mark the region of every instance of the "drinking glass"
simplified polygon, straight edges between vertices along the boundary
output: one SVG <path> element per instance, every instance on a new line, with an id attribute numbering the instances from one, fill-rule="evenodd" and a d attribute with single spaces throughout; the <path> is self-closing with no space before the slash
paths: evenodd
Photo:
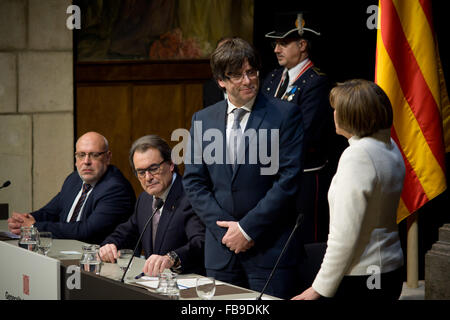
<path id="1" fill-rule="evenodd" d="M 31 226 L 32 227 L 21 227 L 21 232 L 20 236 L 19 243 L 18 242 L 19 247 L 35 252 L 38 250 L 38 237 L 37 233 L 38 233 L 37 229 L 35 227 Z"/>
<path id="2" fill-rule="evenodd" d="M 88 272 L 92 272 L 98 275 L 100 274 L 102 263 L 99 254 L 99 245 L 83 244 L 82 247 L 83 252 L 80 261 L 80 265 L 81 269 Z"/>
<path id="3" fill-rule="evenodd" d="M 200 277 L 196 279 L 196 291 L 199 298 L 203 300 L 211 300 L 215 293 L 216 286 L 215 285 L 215 279 L 211 277 Z"/>
<path id="4" fill-rule="evenodd" d="M 48 251 L 49 252 L 52 245 L 52 233 L 50 232 L 39 232 L 38 235 L 38 250 L 46 256 L 48 255 Z"/>

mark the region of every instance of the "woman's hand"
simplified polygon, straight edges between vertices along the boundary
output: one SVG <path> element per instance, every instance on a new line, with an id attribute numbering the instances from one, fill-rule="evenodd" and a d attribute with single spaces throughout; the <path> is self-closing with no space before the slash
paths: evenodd
<path id="1" fill-rule="evenodd" d="M 316 300 L 320 298 L 321 297 L 320 294 L 315 291 L 313 287 L 311 287 L 307 289 L 299 295 L 296 296 L 291 299 L 292 300 Z"/>

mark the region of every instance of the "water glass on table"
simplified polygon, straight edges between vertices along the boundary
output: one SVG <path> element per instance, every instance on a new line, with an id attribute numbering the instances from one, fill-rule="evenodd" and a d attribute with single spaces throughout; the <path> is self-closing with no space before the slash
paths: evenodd
<path id="1" fill-rule="evenodd" d="M 199 298 L 203 300 L 211 300 L 215 293 L 216 288 L 215 283 L 215 279 L 211 277 L 200 277 L 196 279 L 196 291 Z"/>
<path id="2" fill-rule="evenodd" d="M 99 254 L 99 245 L 83 244 L 82 247 L 83 252 L 80 261 L 80 265 L 81 269 L 88 272 L 92 272 L 98 275 L 100 274 L 102 263 Z"/>
<path id="3" fill-rule="evenodd" d="M 19 242 L 18 243 L 19 247 L 23 248 L 27 250 L 35 252 L 38 251 L 38 231 L 35 227 L 31 226 L 32 227 L 26 227 L 23 226 L 19 229 L 21 230 Z"/>
<path id="4" fill-rule="evenodd" d="M 38 232 L 38 250 L 43 254 L 46 256 L 47 256 L 49 251 L 50 251 L 52 244 L 52 233 L 50 232 Z"/>
<path id="5" fill-rule="evenodd" d="M 178 300 L 180 297 L 180 291 L 178 287 L 177 280 L 177 274 L 173 272 L 164 272 L 159 274 L 158 279 L 158 285 L 156 291 L 159 294 L 168 296 L 171 299 Z"/>

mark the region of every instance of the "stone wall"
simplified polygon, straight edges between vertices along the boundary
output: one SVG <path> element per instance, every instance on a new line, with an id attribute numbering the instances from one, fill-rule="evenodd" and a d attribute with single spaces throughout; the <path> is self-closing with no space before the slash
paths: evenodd
<path id="1" fill-rule="evenodd" d="M 425 300 L 450 300 L 450 224 L 444 224 L 439 230 L 439 239 L 425 255 Z"/>
<path id="2" fill-rule="evenodd" d="M 0 203 L 9 203 L 9 215 L 12 211 L 27 212 L 42 207 L 58 192 L 65 178 L 73 169 L 74 136 L 73 97 L 74 93 L 73 84 L 72 31 L 66 28 L 67 8 L 72 2 L 65 0 L 0 0 L 0 184 L 7 180 L 11 180 L 11 185 L 7 188 L 0 190 Z"/>

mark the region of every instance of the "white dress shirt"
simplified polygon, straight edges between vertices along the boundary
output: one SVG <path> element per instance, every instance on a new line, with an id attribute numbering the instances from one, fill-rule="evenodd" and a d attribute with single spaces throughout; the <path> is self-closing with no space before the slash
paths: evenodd
<path id="1" fill-rule="evenodd" d="M 76 206 L 82 194 L 83 188 L 84 183 L 83 183 L 78 194 L 77 195 L 74 201 L 67 217 L 66 222 L 70 222 L 72 216 Z M 84 207 L 87 202 L 90 195 L 95 187 L 96 183 L 93 183 L 89 185 L 91 185 L 91 188 L 88 192 L 86 196 L 82 206 L 79 212 L 78 216 L 76 220 L 77 222 L 80 221 L 82 216 Z"/>
<path id="2" fill-rule="evenodd" d="M 235 114 L 233 112 L 237 107 L 232 104 L 227 97 L 227 102 L 228 106 L 227 111 L 226 136 L 227 142 L 227 151 L 230 147 L 230 137 Z M 253 105 L 255 101 L 256 97 L 250 101 L 246 104 L 240 107 L 248 111 L 242 117 L 240 121 L 240 128 L 243 133 L 245 129 L 252 110 Z M 238 226 L 244 237 L 249 241 L 253 240 L 248 235 L 241 227 L 238 222 Z M 227 158 L 228 160 L 228 155 Z"/>

